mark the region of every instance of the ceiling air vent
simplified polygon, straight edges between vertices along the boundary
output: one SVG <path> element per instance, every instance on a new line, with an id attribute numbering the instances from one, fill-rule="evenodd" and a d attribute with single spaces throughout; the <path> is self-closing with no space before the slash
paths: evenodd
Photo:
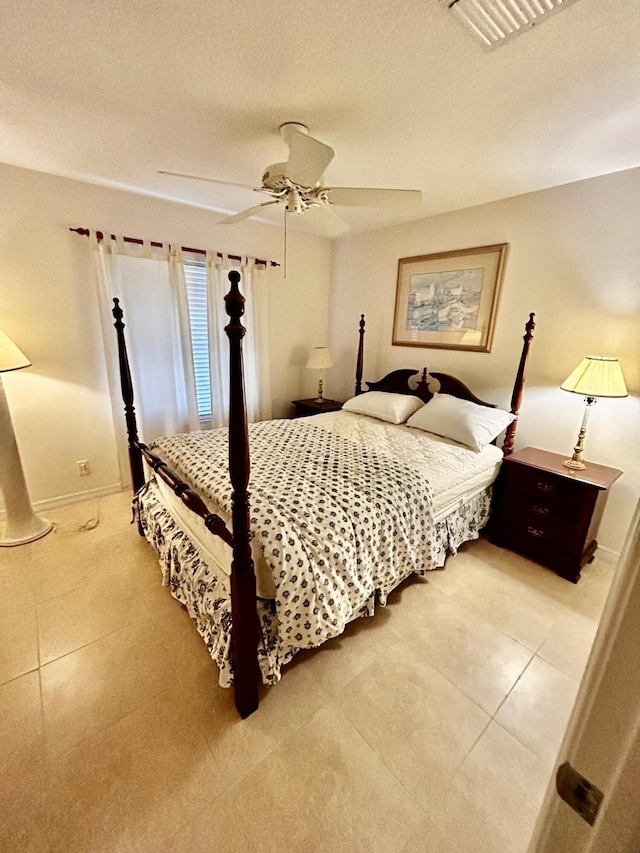
<path id="1" fill-rule="evenodd" d="M 502 43 L 538 25 L 556 13 L 576 2 L 576 0 L 445 0 L 450 10 L 482 41 L 485 46 L 492 47 Z"/>

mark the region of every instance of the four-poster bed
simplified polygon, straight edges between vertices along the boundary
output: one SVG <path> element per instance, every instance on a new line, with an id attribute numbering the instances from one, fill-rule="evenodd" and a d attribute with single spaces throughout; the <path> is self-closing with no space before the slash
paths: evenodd
<path id="1" fill-rule="evenodd" d="M 476 535 L 489 516 L 490 483 L 494 480 L 503 454 L 491 444 L 478 452 L 403 424 L 346 411 L 293 421 L 269 421 L 248 427 L 245 409 L 242 350 L 244 298 L 239 289 L 240 274 L 232 270 L 225 305 L 230 321 L 225 330 L 230 340 L 230 399 L 229 428 L 158 439 L 151 448 L 139 441 L 121 309 L 114 299 L 121 379 L 138 524 L 159 555 L 165 583 L 189 611 L 221 671 L 221 684 L 233 683 L 237 710 L 245 718 L 257 708 L 260 676 L 266 684 L 278 681 L 281 669 L 299 649 L 313 647 L 342 632 L 347 621 L 373 612 L 375 602 L 385 603 L 387 594 L 411 573 L 421 574 L 444 563 L 445 554 Z M 413 399 L 418 410 L 433 398 L 425 369 L 415 388 L 408 383 L 419 371 L 398 369 L 368 387 L 388 401 Z M 525 329 L 524 344 L 512 396 L 512 420 L 507 429 L 502 453 L 512 452 L 534 322 L 532 313 Z M 446 374 L 435 373 L 440 393 L 488 410 L 496 408 L 475 396 L 462 382 Z M 355 400 L 374 401 L 362 393 L 364 317 L 360 319 Z M 249 437 L 252 446 L 251 507 L 249 501 Z M 143 458 L 155 474 L 145 485 Z M 222 552 L 232 550 L 231 567 L 224 567 Z"/>

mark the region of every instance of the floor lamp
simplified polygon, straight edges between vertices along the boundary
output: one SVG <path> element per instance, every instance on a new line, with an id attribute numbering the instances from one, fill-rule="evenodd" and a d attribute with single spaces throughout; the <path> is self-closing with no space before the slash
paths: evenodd
<path id="1" fill-rule="evenodd" d="M 51 531 L 52 523 L 36 515 L 31 505 L 7 400 L 2 381 L 1 373 L 21 369 L 31 365 L 30 361 L 2 330 L 0 330 L 0 488 L 3 494 L 6 513 L 6 522 L 4 534 L 0 540 L 0 546 L 9 547 L 27 543 L 39 539 Z"/>

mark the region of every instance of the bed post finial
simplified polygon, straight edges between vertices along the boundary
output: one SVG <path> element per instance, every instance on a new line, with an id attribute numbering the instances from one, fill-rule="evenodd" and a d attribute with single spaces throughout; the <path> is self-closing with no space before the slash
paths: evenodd
<path id="1" fill-rule="evenodd" d="M 125 418 L 128 440 L 129 459 L 134 495 L 144 485 L 145 479 L 142 455 L 138 446 L 138 437 L 137 424 L 134 403 L 134 394 L 124 334 L 123 312 L 117 297 L 113 299 L 114 306 L 112 313 L 115 320 L 114 327 L 116 328 L 121 389 L 125 412 Z"/>
<path id="2" fill-rule="evenodd" d="M 240 320 L 244 312 L 245 298 L 239 290 L 240 274 L 234 270 L 229 272 L 230 289 L 225 298 L 225 310 L 231 321 L 225 328 L 230 346 L 229 468 L 232 496 L 233 553 L 231 572 L 232 632 L 235 704 L 241 717 L 245 718 L 258 708 L 259 670 L 257 652 L 260 632 L 256 604 L 256 582 L 250 544 L 250 526 L 248 485 L 250 472 L 249 443 L 244 383 L 242 339 L 246 331 Z"/>
<path id="3" fill-rule="evenodd" d="M 423 369 L 420 380 L 417 384 L 414 392 L 421 400 L 426 401 L 430 400 L 433 395 L 429 387 L 428 370 L 426 366 Z"/>
<path id="4" fill-rule="evenodd" d="M 533 332 L 535 328 L 535 312 L 529 313 L 529 319 L 525 326 L 525 334 L 523 337 L 523 346 L 519 365 L 513 389 L 511 401 L 511 413 L 515 416 L 513 421 L 507 428 L 502 448 L 504 456 L 510 456 L 513 452 L 515 437 L 518 421 L 520 405 L 521 405 L 526 374 L 526 368 L 530 345 L 533 338 Z"/>
<path id="5" fill-rule="evenodd" d="M 364 335 L 365 333 L 365 315 L 361 314 L 359 325 L 359 341 L 356 371 L 355 396 L 359 396 L 362 392 L 363 360 Z"/>

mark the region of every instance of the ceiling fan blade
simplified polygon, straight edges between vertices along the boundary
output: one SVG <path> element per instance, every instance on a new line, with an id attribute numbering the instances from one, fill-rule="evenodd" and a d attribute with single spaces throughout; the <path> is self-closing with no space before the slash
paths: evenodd
<path id="1" fill-rule="evenodd" d="M 243 220 L 259 212 L 263 207 L 281 203 L 284 199 L 274 199 L 276 200 L 271 200 L 252 207 L 236 214 L 230 215 L 218 220 L 216 224 L 229 224 Z"/>
<path id="2" fill-rule="evenodd" d="M 325 237 L 336 237 L 341 235 L 350 229 L 350 225 L 334 212 L 329 205 L 312 206 L 306 209 L 301 216 Z"/>
<path id="3" fill-rule="evenodd" d="M 397 207 L 401 205 L 416 204 L 421 200 L 422 194 L 419 190 L 335 187 L 333 188 L 323 188 L 323 192 L 328 193 L 328 197 L 331 204 L 349 206 Z"/>
<path id="4" fill-rule="evenodd" d="M 314 187 L 320 179 L 328 165 L 334 157 L 334 150 L 329 146 L 300 131 L 290 130 L 287 136 L 287 143 L 290 149 L 289 157 L 286 167 L 286 177 L 294 183 L 304 187 Z"/>
<path id="5" fill-rule="evenodd" d="M 226 181 L 202 176 L 188 174 L 162 170 L 158 170 L 159 174 L 209 182 L 230 186 L 253 190 L 260 191 L 260 189 L 252 186 L 240 183 Z"/>

